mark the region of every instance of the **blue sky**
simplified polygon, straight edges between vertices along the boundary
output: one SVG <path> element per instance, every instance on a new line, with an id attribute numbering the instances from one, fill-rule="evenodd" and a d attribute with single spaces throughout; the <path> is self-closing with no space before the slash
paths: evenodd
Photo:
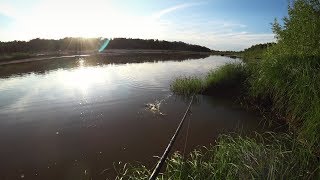
<path id="1" fill-rule="evenodd" d="M 276 18 L 281 19 L 287 15 L 287 0 L 270 0 L 266 1 L 258 0 L 188 0 L 188 1 L 176 0 L 80 0 L 0 0 L 0 41 L 23 40 L 28 40 L 38 37 L 42 38 L 59 39 L 67 36 L 76 37 L 80 36 L 85 37 L 119 37 L 146 38 L 176 41 L 182 41 L 206 46 L 212 49 L 223 50 L 240 50 L 248 47 L 254 44 L 274 41 L 270 23 Z"/>

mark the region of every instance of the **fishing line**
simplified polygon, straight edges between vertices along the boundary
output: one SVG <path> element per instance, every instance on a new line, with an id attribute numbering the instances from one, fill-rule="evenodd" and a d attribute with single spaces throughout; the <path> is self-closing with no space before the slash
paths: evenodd
<path id="1" fill-rule="evenodd" d="M 180 171 L 180 178 L 181 180 L 181 176 L 185 161 L 186 157 L 185 159 L 185 155 L 188 139 L 189 135 L 190 125 L 191 117 L 188 118 L 188 123 L 187 128 L 185 140 L 183 152 L 182 161 Z M 191 113 L 191 112 L 189 109 L 190 113 Z"/>
<path id="2" fill-rule="evenodd" d="M 186 111 L 185 111 L 184 115 L 177 128 L 169 143 L 160 159 L 157 164 L 149 179 L 150 180 L 155 180 L 159 173 L 170 151 L 176 139 L 176 138 L 180 131 L 185 119 L 186 119 L 187 116 L 190 108 L 192 104 L 194 97 L 194 95 L 193 95 Z"/>

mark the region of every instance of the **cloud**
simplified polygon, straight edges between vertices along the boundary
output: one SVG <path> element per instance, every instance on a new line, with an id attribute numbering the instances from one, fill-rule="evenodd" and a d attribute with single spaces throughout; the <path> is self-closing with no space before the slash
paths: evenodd
<path id="1" fill-rule="evenodd" d="M 165 35 L 164 38 L 167 40 L 179 41 L 183 41 L 189 43 L 202 45 L 217 50 L 242 50 L 251 46 L 252 45 L 262 43 L 271 42 L 275 42 L 274 34 L 270 33 L 262 33 L 252 32 L 248 31 L 249 27 L 247 25 L 237 21 L 217 19 L 218 18 L 211 19 L 212 17 L 195 16 L 191 14 L 184 17 L 185 21 L 180 19 L 179 22 L 173 20 L 167 19 L 165 24 L 161 25 Z M 197 5 L 200 5 L 204 3 L 186 3 L 164 9 L 152 15 L 159 21 L 164 21 L 161 17 L 165 15 L 179 10 Z"/>
<path id="2" fill-rule="evenodd" d="M 155 18 L 159 18 L 165 15 L 181 9 L 183 9 L 194 6 L 202 4 L 203 3 L 183 3 L 185 4 L 181 4 L 167 8 L 153 14 L 152 17 Z"/>
<path id="3" fill-rule="evenodd" d="M 186 33 L 184 36 L 176 37 L 179 39 L 186 42 L 191 43 L 199 44 L 210 48 L 216 50 L 242 50 L 256 44 L 271 42 L 275 42 L 274 34 L 270 33 L 259 33 L 239 32 L 235 33 L 217 34 L 212 33 L 210 34 L 209 32 L 205 33 L 205 32 L 201 34 L 195 32 L 193 33 L 189 33 L 186 39 Z"/>
<path id="4" fill-rule="evenodd" d="M 251 46 L 252 45 L 257 44 L 270 42 L 274 42 L 275 41 L 274 34 L 270 33 L 249 33 L 245 32 L 245 33 L 234 34 L 215 36 L 211 37 L 211 40 L 207 42 L 212 48 L 228 50 L 242 50 Z"/>
<path id="5" fill-rule="evenodd" d="M 275 42 L 274 34 L 270 33 L 260 33 L 252 32 L 248 31 L 247 25 L 241 23 L 230 21 L 211 20 L 203 21 L 199 20 L 197 21 L 193 20 L 192 22 L 182 23 L 177 25 L 172 23 L 170 28 L 170 37 L 167 37 L 168 39 L 176 41 L 183 41 L 189 43 L 203 45 L 215 50 L 242 50 L 256 44 L 270 42 Z"/>

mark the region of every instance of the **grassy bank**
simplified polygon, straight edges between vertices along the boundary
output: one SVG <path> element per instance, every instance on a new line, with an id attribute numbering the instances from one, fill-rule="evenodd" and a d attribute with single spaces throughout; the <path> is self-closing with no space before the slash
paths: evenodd
<path id="1" fill-rule="evenodd" d="M 264 49 L 250 48 L 246 50 L 248 59 L 244 59 L 245 64 L 228 64 L 216 70 L 212 71 L 203 79 L 195 78 L 179 78 L 172 83 L 171 90 L 177 94 L 187 96 L 196 93 L 218 96 L 225 95 L 229 97 L 241 97 L 245 104 L 264 109 L 269 109 L 272 116 L 286 121 L 290 129 L 284 134 L 268 133 L 254 137 L 232 136 L 223 135 L 218 139 L 216 145 L 196 150 L 185 159 L 180 155 L 176 153 L 169 159 L 165 171 L 159 179 L 320 179 L 320 44 L 320 6 L 319 1 L 295 0 L 289 8 L 289 17 L 284 19 L 284 27 L 275 20 L 273 28 L 278 43 L 266 46 Z M 122 176 L 131 179 L 142 178 L 142 175 L 148 176 L 149 170 L 143 169 L 126 168 Z"/>
<path id="2" fill-rule="evenodd" d="M 230 95 L 236 93 L 241 92 L 240 88 L 241 89 L 247 78 L 247 74 L 246 69 L 244 65 L 239 63 L 240 64 L 228 64 L 223 66 L 218 69 L 210 71 L 205 78 L 191 77 L 182 77 L 175 79 L 172 83 L 170 87 L 173 92 L 180 95 L 185 96 L 189 96 L 195 94 L 209 94 Z"/>
<path id="3" fill-rule="evenodd" d="M 171 86 L 171 90 L 177 94 L 181 95 L 188 96 L 195 94 L 201 93 L 204 89 L 205 85 L 204 81 L 200 78 L 194 77 L 180 77 L 182 78 L 177 78 Z"/>
<path id="4" fill-rule="evenodd" d="M 174 153 L 170 159 L 168 159 L 167 164 L 163 173 L 159 175 L 158 179 L 236 179 L 316 179 L 320 174 L 320 167 L 315 156 L 309 148 L 288 134 L 280 134 L 266 133 L 264 134 L 257 134 L 255 138 L 251 138 L 239 136 L 231 136 L 223 135 L 217 140 L 217 144 L 207 147 L 203 147 L 195 150 L 185 158 L 178 152 Z M 118 179 L 148 179 L 151 173 L 149 169 L 142 165 L 134 165 L 126 164 L 119 172 Z"/>
<path id="5" fill-rule="evenodd" d="M 257 66 L 249 80 L 250 84 L 250 95 L 254 98 L 263 100 L 270 99 L 274 113 L 285 118 L 292 129 L 293 130 L 298 132 L 300 137 L 305 140 L 307 144 L 319 149 L 320 137 L 320 77 L 317 66 L 319 66 L 318 62 L 320 58 L 318 57 L 295 57 L 297 56 L 284 57 L 280 57 L 267 58 Z"/>

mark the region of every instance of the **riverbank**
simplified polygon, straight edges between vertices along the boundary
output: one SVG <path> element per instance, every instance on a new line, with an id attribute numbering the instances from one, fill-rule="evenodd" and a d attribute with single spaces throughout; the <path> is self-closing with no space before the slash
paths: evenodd
<path id="1" fill-rule="evenodd" d="M 166 50 L 155 50 L 137 49 L 133 50 L 123 49 L 111 49 L 100 53 L 92 51 L 89 51 L 81 53 L 70 52 L 60 53 L 52 53 L 37 55 L 33 55 L 31 54 L 19 57 L 12 56 L 14 57 L 7 59 L 0 59 L 0 65 L 13 64 L 30 62 L 48 60 L 52 60 L 66 58 L 79 57 L 98 56 L 107 57 L 124 55 L 122 56 L 131 55 L 175 55 L 184 56 L 191 55 L 208 56 L 211 54 L 207 52 L 182 51 Z"/>
<path id="2" fill-rule="evenodd" d="M 217 144 L 196 149 L 185 158 L 180 152 L 176 152 L 167 160 L 167 164 L 157 179 L 173 179 L 177 180 L 184 179 L 317 179 L 317 166 L 318 162 L 314 154 L 304 147 L 306 146 L 295 138 L 294 140 L 290 134 L 276 134 L 268 132 L 263 134 L 258 134 L 254 137 L 250 137 L 223 135 L 218 138 Z M 126 164 L 120 168 L 118 179 L 148 179 L 152 171 L 145 166 L 140 164 Z"/>

